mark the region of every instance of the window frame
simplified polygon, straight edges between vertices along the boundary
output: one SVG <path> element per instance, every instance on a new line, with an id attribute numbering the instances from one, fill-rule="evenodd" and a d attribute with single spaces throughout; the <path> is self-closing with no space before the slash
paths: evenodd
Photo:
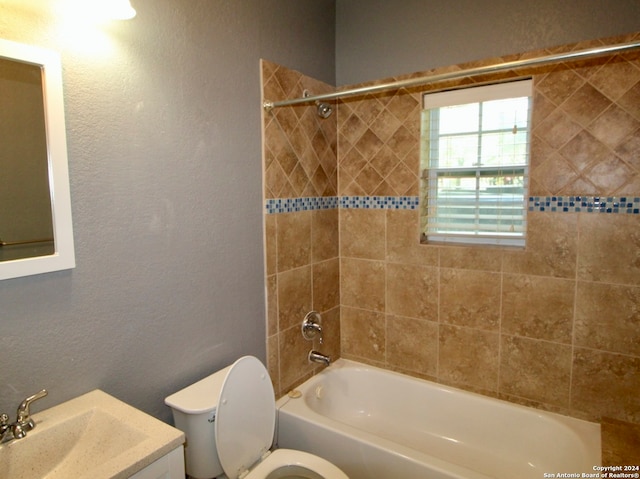
<path id="1" fill-rule="evenodd" d="M 528 77 L 501 83 L 487 84 L 431 93 L 427 92 L 423 94 L 423 115 L 430 115 L 427 124 L 431 124 L 434 109 L 469 104 L 480 104 L 477 117 L 478 125 L 475 131 L 470 131 L 469 135 L 476 135 L 478 139 L 478 160 L 480 156 L 482 137 L 492 133 L 509 131 L 505 128 L 482 131 L 482 125 L 481 104 L 488 101 L 527 97 L 528 102 L 526 132 L 527 134 L 524 164 L 516 165 L 505 164 L 500 166 L 483 165 L 476 163 L 472 166 L 450 167 L 433 167 L 431 156 L 432 143 L 447 135 L 434 134 L 432 127 L 425 132 L 425 118 L 422 119 L 421 136 L 421 166 L 423 170 L 421 185 L 421 196 L 423 221 L 421 227 L 421 241 L 427 243 L 449 243 L 461 245 L 487 245 L 525 247 L 526 241 L 526 227 L 528 180 L 530 157 L 531 131 L 531 116 L 533 101 L 533 80 Z M 502 233 L 497 229 L 488 233 L 476 228 L 467 233 L 429 232 L 433 192 L 438 192 L 437 179 L 444 177 L 453 177 L 457 174 L 469 178 L 475 178 L 476 183 L 475 194 L 475 201 L 468 203 L 476 209 L 475 222 L 480 221 L 480 191 L 479 182 L 482 177 L 493 174 L 497 176 L 500 171 L 503 177 L 507 173 L 517 174 L 523 178 L 522 209 L 522 233 L 513 235 Z"/>

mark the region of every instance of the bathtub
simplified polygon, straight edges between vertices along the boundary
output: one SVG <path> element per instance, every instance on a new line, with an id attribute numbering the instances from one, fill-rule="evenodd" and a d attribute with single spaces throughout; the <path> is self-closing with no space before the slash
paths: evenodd
<path id="1" fill-rule="evenodd" d="M 600 428 L 597 424 L 521 406 L 343 359 L 339 360 L 297 388 L 301 395 L 291 394 L 277 401 L 277 446 L 304 450 L 326 458 L 338 466 L 352 479 L 539 479 L 565 473 L 579 475 L 563 477 L 596 477 L 581 474 L 595 474 L 594 466 L 601 465 Z"/>

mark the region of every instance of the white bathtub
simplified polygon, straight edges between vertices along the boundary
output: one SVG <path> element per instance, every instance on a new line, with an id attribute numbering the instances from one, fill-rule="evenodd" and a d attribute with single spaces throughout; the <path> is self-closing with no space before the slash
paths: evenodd
<path id="1" fill-rule="evenodd" d="M 517 405 L 429 382 L 351 361 L 341 359 L 297 388 L 303 395 L 299 398 L 284 397 L 278 401 L 277 446 L 295 448 L 318 454 L 336 464 L 352 479 L 540 479 L 561 473 L 595 473 L 594 467 L 601 464 L 600 425 Z"/>

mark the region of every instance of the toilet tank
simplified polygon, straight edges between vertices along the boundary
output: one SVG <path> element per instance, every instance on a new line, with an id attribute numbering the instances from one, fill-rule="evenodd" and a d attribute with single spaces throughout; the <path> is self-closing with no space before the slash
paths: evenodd
<path id="1" fill-rule="evenodd" d="M 186 437 L 185 452 L 186 474 L 195 479 L 211 479 L 224 473 L 219 461 L 215 439 L 215 417 L 219 395 L 225 378 L 231 366 L 229 366 L 165 398 L 165 404 L 171 407 L 176 428 L 184 432 Z"/>

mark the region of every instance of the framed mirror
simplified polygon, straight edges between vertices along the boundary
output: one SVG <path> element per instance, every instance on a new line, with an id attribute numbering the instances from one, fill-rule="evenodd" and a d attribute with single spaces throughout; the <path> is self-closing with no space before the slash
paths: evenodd
<path id="1" fill-rule="evenodd" d="M 73 268 L 75 264 L 68 171 L 65 118 L 64 113 L 61 60 L 57 52 L 0 39 L 0 280 Z"/>

